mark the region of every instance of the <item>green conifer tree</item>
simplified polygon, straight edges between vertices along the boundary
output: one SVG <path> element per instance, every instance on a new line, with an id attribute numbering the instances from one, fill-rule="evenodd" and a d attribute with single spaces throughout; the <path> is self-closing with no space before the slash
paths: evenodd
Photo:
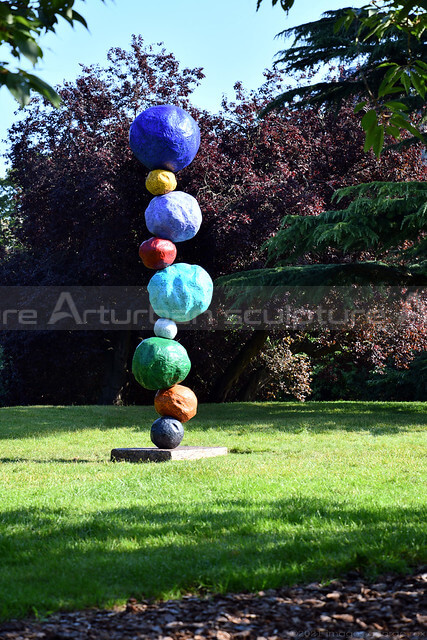
<path id="1" fill-rule="evenodd" d="M 380 0 L 371 3 L 360 9 L 349 8 L 326 12 L 321 19 L 284 30 L 278 35 L 285 38 L 293 37 L 294 41 L 291 47 L 278 53 L 276 64 L 287 73 L 315 71 L 327 65 L 340 64 L 340 73 L 338 77 L 325 79 L 314 84 L 309 83 L 289 90 L 281 94 L 264 109 L 263 113 L 294 103 L 302 107 L 315 104 L 337 104 L 350 97 L 355 100 L 355 110 L 361 113 L 361 123 L 366 135 L 365 150 L 372 148 L 378 157 L 384 145 L 385 135 L 400 138 L 402 129 L 408 131 L 412 137 L 406 138 L 404 144 L 420 141 L 425 143 L 424 122 L 427 115 L 425 100 L 427 81 L 427 4 L 423 2 L 411 2 L 400 0 Z M 294 2 L 287 1 L 281 4 L 288 11 Z"/>
<path id="2" fill-rule="evenodd" d="M 265 269 L 237 273 L 219 279 L 218 284 L 239 289 L 246 299 L 254 287 L 346 285 L 350 284 L 373 285 L 422 286 L 427 285 L 427 182 L 379 182 L 357 185 L 338 190 L 335 195 L 336 203 L 349 202 L 344 209 L 323 212 L 317 216 L 285 216 L 282 221 L 282 229 L 266 242 L 269 258 Z M 320 262 L 331 250 L 335 256 L 334 263 Z M 341 255 L 340 263 L 336 261 L 336 255 Z"/>

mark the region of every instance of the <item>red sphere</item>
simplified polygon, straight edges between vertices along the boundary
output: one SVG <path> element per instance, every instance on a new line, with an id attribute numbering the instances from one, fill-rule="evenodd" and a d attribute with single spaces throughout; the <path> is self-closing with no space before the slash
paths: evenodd
<path id="1" fill-rule="evenodd" d="M 175 244 L 169 240 L 153 237 L 141 243 L 139 250 L 139 255 L 145 266 L 151 269 L 162 269 L 172 264 L 176 258 L 177 250 Z"/>

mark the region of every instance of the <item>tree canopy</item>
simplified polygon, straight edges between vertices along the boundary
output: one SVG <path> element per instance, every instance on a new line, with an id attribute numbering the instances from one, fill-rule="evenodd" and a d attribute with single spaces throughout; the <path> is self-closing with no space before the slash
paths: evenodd
<path id="1" fill-rule="evenodd" d="M 425 261 L 427 254 L 427 182 L 412 181 L 403 183 L 377 182 L 352 186 L 336 191 L 333 200 L 337 205 L 345 199 L 349 203 L 344 209 L 324 212 L 315 217 L 285 216 L 282 221 L 282 229 L 269 240 L 267 244 L 271 261 L 281 260 L 285 263 L 290 263 L 303 256 L 321 254 L 330 249 L 347 254 L 359 255 L 363 252 L 370 253 L 374 252 L 379 259 L 392 265 L 406 265 L 414 268 L 416 274 L 420 274 L 422 267 L 426 267 L 425 278 L 427 283 L 427 265 Z"/>
<path id="2" fill-rule="evenodd" d="M 16 214 L 15 187 L 11 179 L 7 177 L 5 178 L 0 178 L 0 256 L 9 254 L 12 250 L 17 248 L 16 241 L 16 233 L 19 226 L 19 221 Z"/>
<path id="3" fill-rule="evenodd" d="M 7 49 L 11 56 L 19 61 L 23 56 L 34 65 L 43 57 L 43 51 L 40 45 L 40 37 L 45 33 L 55 31 L 59 18 L 65 19 L 71 26 L 78 22 L 87 27 L 84 17 L 74 9 L 75 0 L 1 0 L 0 5 L 0 46 Z M 0 64 L 0 86 L 5 86 L 22 106 L 27 105 L 31 97 L 31 92 L 35 92 L 41 95 L 55 106 L 59 106 L 60 98 L 56 90 L 39 77 L 20 68 L 12 70 L 10 63 L 3 60 Z"/>
<path id="4" fill-rule="evenodd" d="M 233 101 L 224 101 L 221 112 L 215 115 L 193 107 L 192 92 L 204 76 L 202 69 L 185 69 L 161 46 L 147 46 L 140 37 L 134 37 L 130 49 L 111 48 L 106 66 L 84 67 L 76 81 L 65 83 L 59 91 L 62 101 L 58 110 L 38 100 L 11 129 L 9 156 L 15 201 L 14 251 L 0 245 L 0 282 L 5 285 L 145 285 L 151 277 L 138 258 L 138 245 L 150 236 L 142 215 L 151 197 L 145 189 L 146 170 L 131 154 L 128 143 L 129 125 L 137 113 L 154 104 L 169 103 L 183 107 L 195 117 L 201 129 L 201 147 L 193 163 L 178 174 L 179 188 L 197 198 L 203 213 L 203 225 L 192 242 L 180 244 L 178 260 L 203 265 L 213 277 L 266 267 L 267 249 L 261 249 L 266 239 L 279 232 L 283 213 L 313 217 L 331 209 L 334 190 L 363 182 L 423 179 L 425 169 L 416 146 L 403 151 L 389 150 L 378 159 L 363 152 L 363 134 L 351 103 L 344 103 L 336 115 L 317 108 L 285 109 L 259 120 L 257 113 L 280 89 L 281 75 L 267 71 L 263 87 L 249 93 L 237 82 Z M 151 401 L 132 380 L 128 370 L 132 352 L 143 331 L 50 332 L 43 334 L 35 332 L 13 332 L 1 338 L 12 386 L 8 402 L 136 402 Z M 272 363 L 274 346 L 285 337 L 278 334 L 269 345 L 263 331 L 222 331 L 183 331 L 180 338 L 193 355 L 193 366 L 188 383 L 202 399 L 218 400 L 255 397 L 259 371 L 245 371 L 252 381 L 234 380 L 253 354 L 265 348 L 261 362 L 271 361 L 271 370 L 283 371 L 279 362 Z M 315 357 L 323 351 L 301 335 L 286 347 L 287 389 L 306 389 L 309 364 L 295 357 L 301 350 Z M 371 342 L 365 339 L 359 348 L 367 351 Z M 262 394 L 271 393 L 272 380 Z"/>
<path id="5" fill-rule="evenodd" d="M 287 73 L 303 70 L 310 75 L 326 64 L 340 63 L 339 77 L 331 77 L 316 83 L 308 83 L 280 94 L 264 109 L 263 113 L 298 100 L 301 107 L 310 104 L 334 104 L 350 97 L 357 102 L 355 110 L 363 115 L 361 123 L 366 135 L 365 150 L 373 149 L 377 156 L 381 153 L 386 135 L 399 139 L 403 129 L 412 135 L 411 143 L 419 139 L 425 143 L 423 124 L 426 116 L 425 97 L 427 82 L 427 56 L 426 41 L 427 11 L 425 2 L 384 1 L 372 2 L 359 9 L 349 8 L 326 12 L 321 19 L 282 31 L 279 35 L 286 38 L 294 36 L 294 43 L 289 49 L 278 52 L 276 64 L 283 67 Z M 289 3 L 285 3 L 285 11 L 290 9 Z"/>
<path id="6" fill-rule="evenodd" d="M 427 282 L 427 182 L 412 181 L 403 183 L 385 182 L 372 182 L 339 189 L 333 196 L 333 201 L 338 204 L 344 201 L 348 204 L 344 209 L 324 211 L 315 216 L 287 215 L 283 217 L 280 229 L 267 240 L 266 245 L 268 251 L 267 268 L 263 269 L 232 274 L 219 280 L 223 284 L 247 289 L 246 296 L 253 287 L 345 285 L 351 284 L 394 285 L 412 285 L 425 286 Z M 427 167 L 423 172 L 427 177 Z"/>

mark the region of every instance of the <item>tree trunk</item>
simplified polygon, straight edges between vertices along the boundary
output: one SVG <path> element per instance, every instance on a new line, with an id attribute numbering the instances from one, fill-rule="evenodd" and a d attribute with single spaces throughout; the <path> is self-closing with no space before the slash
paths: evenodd
<path id="1" fill-rule="evenodd" d="M 121 391 L 125 383 L 128 371 L 127 366 L 131 343 L 131 337 L 132 333 L 129 329 L 125 331 L 119 331 L 115 332 L 109 342 L 108 349 L 106 355 L 106 361 L 104 373 L 104 379 L 98 400 L 99 404 L 104 405 L 117 404 L 120 400 Z"/>
<path id="2" fill-rule="evenodd" d="M 254 331 L 252 335 L 228 366 L 217 382 L 212 393 L 212 401 L 217 402 L 225 402 L 227 399 L 232 389 L 238 382 L 241 376 L 252 359 L 257 356 L 263 347 L 269 335 L 268 331 L 264 330 L 260 331 Z"/>
<path id="3" fill-rule="evenodd" d="M 243 388 L 239 393 L 238 397 L 241 401 L 245 402 L 256 401 L 257 392 L 260 386 L 261 382 L 265 383 L 271 376 L 266 367 L 260 367 L 251 373 L 248 381 Z"/>

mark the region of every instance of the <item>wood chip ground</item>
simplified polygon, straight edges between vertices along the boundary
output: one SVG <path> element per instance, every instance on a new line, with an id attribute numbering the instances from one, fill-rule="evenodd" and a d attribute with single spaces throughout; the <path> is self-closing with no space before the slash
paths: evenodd
<path id="1" fill-rule="evenodd" d="M 386 638 L 416 640 L 427 640 L 427 602 L 426 597 L 427 567 L 421 567 L 411 576 L 386 575 L 369 584 L 355 571 L 344 579 L 324 585 L 318 583 L 281 589 L 249 593 L 218 595 L 204 598 L 188 595 L 179 600 L 161 602 L 129 600 L 127 605 L 110 610 L 93 609 L 68 613 L 59 613 L 45 620 L 14 620 L 0 625 L 0 639 L 5 640 L 111 640 L 281 640 L 301 638 Z"/>

